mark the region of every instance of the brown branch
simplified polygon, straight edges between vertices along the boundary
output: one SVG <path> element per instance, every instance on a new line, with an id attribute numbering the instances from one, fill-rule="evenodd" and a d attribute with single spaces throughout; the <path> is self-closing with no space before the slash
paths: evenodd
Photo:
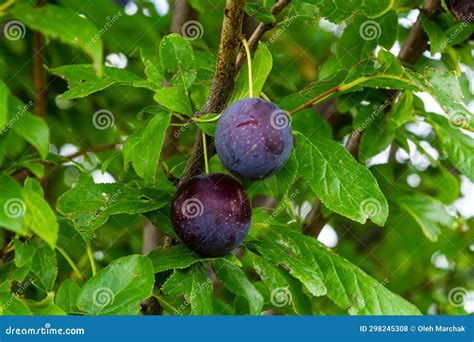
<path id="1" fill-rule="evenodd" d="M 244 10 L 244 0 L 227 0 L 224 12 L 224 18 L 222 26 L 220 43 L 215 73 L 212 82 L 209 96 L 205 106 L 202 112 L 197 112 L 194 116 L 199 116 L 203 113 L 218 113 L 222 111 L 233 89 L 234 83 L 234 78 L 237 71 L 235 63 L 238 51 L 237 50 L 240 43 L 240 39 Z M 202 134 L 199 133 L 189 160 L 186 165 L 182 178 L 183 181 L 201 172 L 204 168 Z M 208 155 L 210 156 L 215 153 L 214 145 L 211 138 L 208 136 Z"/>
<path id="2" fill-rule="evenodd" d="M 266 32 L 274 27 L 277 23 L 271 23 L 267 24 L 263 23 L 260 23 L 255 30 L 251 36 L 248 40 L 248 45 L 251 50 L 255 50 L 260 40 Z M 271 9 L 271 12 L 274 16 L 279 14 L 292 0 L 278 0 Z M 236 68 L 240 69 L 246 58 L 245 49 L 242 47 L 239 52 L 236 62 Z"/>
<path id="3" fill-rule="evenodd" d="M 118 142 L 107 144 L 100 144 L 92 146 L 82 148 L 78 151 L 69 155 L 65 156 L 65 157 L 69 159 L 73 159 L 86 154 L 90 152 L 100 152 L 108 150 L 114 148 L 119 145 L 124 144 L 122 143 L 124 142 L 120 141 Z"/>
<path id="4" fill-rule="evenodd" d="M 415 64 L 416 62 L 427 48 L 428 38 L 422 27 L 422 16 L 420 15 L 409 33 L 402 46 L 398 56 L 399 60 L 408 64 Z M 324 218 L 321 212 L 321 204 L 319 200 L 317 200 L 312 209 L 305 218 L 303 228 L 303 232 L 308 235 L 316 237 L 327 222 L 327 218 Z M 359 149 L 361 133 L 360 131 L 354 131 L 350 136 L 346 144 L 346 149 L 357 159 Z M 422 11 L 426 17 L 433 17 L 439 14 L 440 6 L 440 0 L 425 0 Z M 387 91 L 388 98 L 395 99 L 398 92 L 396 91 Z M 391 106 L 387 106 L 386 110 L 389 110 Z"/>
<path id="5" fill-rule="evenodd" d="M 240 44 L 240 38 L 242 30 L 243 10 L 243 1 L 231 0 L 227 0 L 223 25 L 222 29 L 220 47 L 216 69 L 208 100 L 203 111 L 194 114 L 198 117 L 202 113 L 218 113 L 222 111 L 230 96 L 233 89 L 235 75 L 240 69 L 246 57 L 243 46 L 238 54 L 237 48 Z M 202 134 L 198 134 L 192 153 L 183 173 L 182 180 L 185 180 L 201 172 L 204 168 Z M 255 49 L 263 34 L 274 26 L 260 23 L 248 41 L 249 47 Z M 272 12 L 275 16 L 292 0 L 278 0 L 272 8 Z M 211 137 L 207 137 L 207 153 L 209 157 L 215 154 L 215 149 L 213 141 Z"/>

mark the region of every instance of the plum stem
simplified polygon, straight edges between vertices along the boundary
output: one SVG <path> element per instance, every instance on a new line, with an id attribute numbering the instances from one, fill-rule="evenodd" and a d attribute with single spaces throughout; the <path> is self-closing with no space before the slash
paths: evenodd
<path id="1" fill-rule="evenodd" d="M 262 98 L 264 98 L 266 100 L 271 102 L 270 98 L 262 91 L 260 94 Z"/>
<path id="2" fill-rule="evenodd" d="M 209 167 L 207 151 L 206 135 L 204 131 L 202 131 L 202 135 L 203 149 L 204 157 L 205 169 L 205 173 L 208 174 L 209 172 Z"/>
<path id="3" fill-rule="evenodd" d="M 245 37 L 242 37 L 241 40 L 246 52 L 248 67 L 249 88 L 249 97 L 253 98 L 253 86 L 252 67 L 252 63 L 251 59 L 250 50 L 249 46 Z"/>
<path id="4" fill-rule="evenodd" d="M 87 249 L 87 252 L 91 267 L 92 271 L 92 275 L 94 276 L 98 273 L 97 272 L 95 261 L 93 255 L 92 250 L 90 246 L 87 246 L 86 251 Z"/>
<path id="5" fill-rule="evenodd" d="M 215 117 L 210 119 L 203 119 L 196 117 L 192 117 L 191 120 L 196 122 L 207 123 L 211 122 L 218 121 L 219 117 L 220 119 L 221 114 L 220 114 Z"/>
<path id="6" fill-rule="evenodd" d="M 85 278 L 82 274 L 77 266 L 74 262 L 72 258 L 68 255 L 66 251 L 58 246 L 56 246 L 56 248 L 61 254 L 65 259 L 71 267 L 76 275 L 79 279 L 85 279 Z"/>

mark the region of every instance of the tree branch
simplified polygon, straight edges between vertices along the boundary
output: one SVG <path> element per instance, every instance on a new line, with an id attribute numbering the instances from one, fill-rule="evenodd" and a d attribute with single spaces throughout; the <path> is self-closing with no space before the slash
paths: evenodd
<path id="1" fill-rule="evenodd" d="M 216 69 L 210 92 L 209 98 L 203 111 L 196 113 L 195 116 L 199 116 L 203 113 L 218 113 L 223 110 L 233 89 L 235 75 L 240 69 L 246 57 L 243 46 L 238 54 L 237 48 L 240 44 L 240 38 L 242 30 L 243 12 L 243 1 L 231 0 L 227 0 L 224 20 L 222 28 L 220 47 Z M 201 172 L 204 168 L 202 134 L 198 134 L 192 153 L 183 173 L 181 180 L 185 180 Z M 249 47 L 254 50 L 263 34 L 274 26 L 260 23 L 257 28 L 248 40 Z M 278 0 L 272 8 L 272 12 L 275 16 L 292 0 Z M 215 147 L 211 137 L 207 137 L 207 153 L 209 157 L 215 154 Z"/>
<path id="2" fill-rule="evenodd" d="M 248 40 L 248 45 L 251 50 L 255 50 L 260 40 L 266 32 L 274 27 L 277 23 L 271 23 L 267 24 L 263 23 L 260 23 L 255 30 L 251 36 Z M 271 7 L 271 12 L 274 16 L 279 14 L 292 0 L 279 0 Z M 236 62 L 236 68 L 239 69 L 245 61 L 246 57 L 245 49 L 242 47 L 239 52 Z"/>
<path id="3" fill-rule="evenodd" d="M 240 37 L 242 30 L 242 26 L 244 10 L 244 0 L 227 0 L 224 12 L 224 18 L 222 26 L 220 43 L 216 67 L 211 87 L 209 96 L 203 111 L 195 113 L 197 117 L 204 113 L 218 113 L 222 111 L 233 89 L 234 83 L 234 78 L 237 71 L 235 63 L 238 51 L 237 50 L 240 43 Z M 185 168 L 182 179 L 185 180 L 201 172 L 204 167 L 202 134 L 199 132 L 190 157 Z M 216 152 L 211 138 L 209 136 L 208 141 L 208 155 L 211 156 Z"/>
<path id="4" fill-rule="evenodd" d="M 416 62 L 427 48 L 428 38 L 422 27 L 422 16 L 420 15 L 417 20 L 417 21 L 411 29 L 409 34 L 403 43 L 398 56 L 399 60 L 408 64 L 415 64 Z M 319 200 L 317 200 L 312 209 L 305 218 L 303 228 L 304 233 L 311 236 L 317 237 L 327 221 L 321 213 L 321 204 Z M 350 136 L 346 144 L 346 149 L 357 159 L 359 149 L 361 133 L 360 131 L 354 131 Z M 425 0 L 422 11 L 427 17 L 431 17 L 435 16 L 439 13 L 440 5 L 440 0 Z M 387 91 L 387 95 L 392 99 L 396 98 L 398 91 Z M 386 110 L 389 110 L 391 106 L 387 106 Z"/>

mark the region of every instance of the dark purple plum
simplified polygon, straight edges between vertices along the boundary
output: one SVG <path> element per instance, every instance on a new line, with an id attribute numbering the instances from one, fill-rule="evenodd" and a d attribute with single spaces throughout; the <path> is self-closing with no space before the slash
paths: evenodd
<path id="1" fill-rule="evenodd" d="M 276 105 L 271 102 L 258 98 L 246 98 L 236 102 L 224 110 L 217 124 L 215 135 L 215 146 L 221 162 L 231 173 L 244 179 L 254 180 L 269 177 L 278 171 L 288 159 L 293 145 L 293 139 L 290 120 L 288 115 Z"/>
<path id="2" fill-rule="evenodd" d="M 184 182 L 178 189 L 172 203 L 171 214 L 173 228 L 180 240 L 192 250 L 206 256 L 221 256 L 235 249 L 245 238 L 251 223 L 251 207 L 245 189 L 234 179 L 226 174 L 215 173 L 217 174 L 198 175 Z"/>

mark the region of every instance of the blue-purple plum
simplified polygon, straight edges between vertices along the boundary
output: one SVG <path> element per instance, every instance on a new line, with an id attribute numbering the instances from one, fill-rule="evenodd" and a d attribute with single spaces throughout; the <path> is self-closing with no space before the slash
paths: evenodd
<path id="1" fill-rule="evenodd" d="M 278 171 L 289 158 L 293 143 L 293 139 L 290 119 L 287 113 L 271 102 L 258 98 L 247 98 L 237 101 L 225 109 L 218 121 L 215 133 L 215 145 L 217 153 L 223 165 L 233 174 L 244 179 L 254 180 L 269 177 Z"/>
<path id="2" fill-rule="evenodd" d="M 199 175 L 187 180 L 178 188 L 171 207 L 171 217 L 174 230 L 179 239 L 193 251 L 206 256 L 221 256 L 238 247 L 245 237 L 251 224 L 251 207 L 245 189 L 233 178 L 226 174 L 216 173 L 215 174 Z"/>

